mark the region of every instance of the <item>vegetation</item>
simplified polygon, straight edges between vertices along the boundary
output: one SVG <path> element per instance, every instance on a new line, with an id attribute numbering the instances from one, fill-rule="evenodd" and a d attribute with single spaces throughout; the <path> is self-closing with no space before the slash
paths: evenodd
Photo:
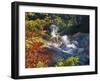
<path id="1" fill-rule="evenodd" d="M 79 62 L 79 58 L 77 57 L 72 56 L 68 58 L 64 60 L 65 59 L 59 59 L 55 65 L 56 67 L 63 66 L 72 66 Z"/>
<path id="2" fill-rule="evenodd" d="M 25 56 L 26 54 L 25 61 L 25 67 L 28 68 L 33 68 L 48 67 L 52 64 L 52 60 L 55 53 L 47 48 L 48 42 L 51 36 L 51 32 L 50 27 L 51 24 L 55 24 L 55 25 L 59 26 L 60 29 L 59 30 L 60 35 L 67 34 L 72 34 L 76 32 L 89 32 L 88 23 L 87 25 L 88 21 L 89 18 L 87 17 L 89 16 L 74 15 L 56 14 L 42 13 L 41 13 L 26 12 L 25 15 Z M 71 56 L 71 57 L 64 59 L 58 59 L 56 63 L 53 65 L 51 66 L 68 66 L 75 65 L 79 60 L 79 58 L 77 57 Z M 85 23 L 87 24 L 83 27 L 80 27 Z M 85 30 L 84 28 L 85 26 Z"/>

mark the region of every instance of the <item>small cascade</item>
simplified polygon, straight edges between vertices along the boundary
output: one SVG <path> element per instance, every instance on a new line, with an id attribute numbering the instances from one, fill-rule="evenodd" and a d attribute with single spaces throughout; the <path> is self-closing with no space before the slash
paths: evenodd
<path id="1" fill-rule="evenodd" d="M 59 28 L 60 27 L 54 24 L 53 24 L 50 26 L 51 30 L 51 39 L 49 43 L 50 46 L 60 48 L 60 47 L 63 48 L 61 47 L 68 48 L 76 48 L 76 46 L 72 43 L 71 42 L 68 36 L 66 35 L 60 36 L 59 32 L 58 34 Z"/>
<path id="2" fill-rule="evenodd" d="M 59 47 L 60 46 L 62 42 L 61 41 L 61 37 L 58 32 L 59 28 L 57 25 L 53 24 L 50 26 L 51 32 L 51 36 L 49 45 L 55 47 Z"/>

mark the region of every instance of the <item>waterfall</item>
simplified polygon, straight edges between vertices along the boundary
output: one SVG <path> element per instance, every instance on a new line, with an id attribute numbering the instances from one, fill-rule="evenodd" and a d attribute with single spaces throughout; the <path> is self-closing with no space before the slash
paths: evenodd
<path id="1" fill-rule="evenodd" d="M 57 47 L 59 47 L 61 43 L 60 39 L 59 41 L 60 35 L 58 33 L 59 27 L 57 25 L 53 24 L 50 26 L 51 32 L 51 42 L 50 44 L 49 42 L 50 46 Z"/>
<path id="2" fill-rule="evenodd" d="M 53 24 L 50 26 L 51 30 L 51 43 L 48 44 L 51 46 L 58 47 L 59 48 L 62 44 L 65 45 L 65 48 L 76 48 L 75 44 L 71 43 L 70 39 L 69 39 L 68 35 L 66 35 L 60 36 L 58 33 L 59 27 L 57 25 Z"/>
<path id="3" fill-rule="evenodd" d="M 57 37 L 57 32 L 58 34 L 59 27 L 53 24 L 50 26 L 51 30 L 51 36 L 53 37 Z"/>

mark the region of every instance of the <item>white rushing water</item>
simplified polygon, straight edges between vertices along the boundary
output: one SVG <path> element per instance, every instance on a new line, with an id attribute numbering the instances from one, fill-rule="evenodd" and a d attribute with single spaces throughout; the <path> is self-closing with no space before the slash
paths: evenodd
<path id="1" fill-rule="evenodd" d="M 58 34 L 59 27 L 53 24 L 50 26 L 51 30 L 51 36 L 53 37 L 57 37 L 57 32 Z"/>
<path id="2" fill-rule="evenodd" d="M 69 38 L 68 35 L 63 35 L 63 36 L 61 36 L 58 34 L 59 27 L 53 24 L 50 27 L 51 28 L 51 40 L 55 40 L 52 42 L 49 43 L 50 46 L 54 46 L 54 47 L 60 47 L 61 44 L 64 44 L 66 47 L 68 47 L 68 48 L 76 48 L 75 44 L 71 43 L 71 42 Z M 59 38 L 61 38 L 59 39 Z M 55 42 L 54 41 L 55 41 Z M 59 42 L 58 42 L 59 41 Z"/>

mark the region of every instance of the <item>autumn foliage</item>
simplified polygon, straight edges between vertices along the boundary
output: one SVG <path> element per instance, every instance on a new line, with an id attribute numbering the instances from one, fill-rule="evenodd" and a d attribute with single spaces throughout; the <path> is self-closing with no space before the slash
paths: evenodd
<path id="1" fill-rule="evenodd" d="M 51 33 L 52 29 L 51 31 L 50 27 L 52 24 L 57 26 L 58 28 L 59 26 L 59 31 L 57 32 L 59 36 L 69 35 L 71 38 L 71 34 L 73 36 L 76 32 L 89 33 L 89 25 L 88 20 L 89 22 L 89 17 L 87 16 L 79 15 L 63 14 L 59 14 L 43 13 L 25 12 L 25 68 L 34 68 L 47 67 L 51 66 L 50 67 L 68 66 L 79 65 L 84 65 L 89 64 L 87 56 L 85 56 L 87 57 L 81 57 L 79 53 L 79 56 L 77 51 L 77 53 L 75 52 L 74 54 L 78 55 L 77 56 L 71 55 L 66 52 L 71 50 L 69 49 L 70 50 L 64 49 L 63 48 L 65 47 L 62 42 L 61 44 L 63 45 L 59 45 L 58 49 L 48 46 L 51 41 L 52 36 Z M 82 41 L 81 34 L 80 37 L 76 37 L 79 39 L 80 38 L 79 42 L 80 42 Z M 82 46 L 80 45 L 85 43 L 83 43 L 79 43 L 78 47 L 79 46 Z M 60 47 L 62 50 L 61 52 L 59 49 Z M 85 58 L 85 63 L 84 61 L 83 63 L 84 59 L 83 58 Z M 81 63 L 81 59 L 79 58 L 82 58 L 82 61 Z M 52 42 L 55 43 L 57 42 Z M 84 41 L 86 41 L 85 39 Z M 60 41 L 61 43 L 61 40 Z M 88 50 L 87 51 L 88 53 Z"/>

